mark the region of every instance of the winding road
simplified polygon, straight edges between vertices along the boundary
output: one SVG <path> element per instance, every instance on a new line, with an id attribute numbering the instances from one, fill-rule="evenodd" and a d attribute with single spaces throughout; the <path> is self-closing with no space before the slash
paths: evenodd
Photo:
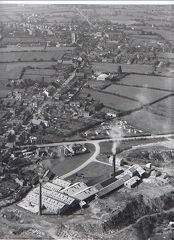
<path id="1" fill-rule="evenodd" d="M 85 162 L 81 165 L 75 169 L 64 175 L 59 178 L 64 179 L 76 173 L 87 166 L 88 164 L 94 161 L 96 161 L 96 158 L 100 152 L 100 148 L 99 143 L 93 143 L 93 144 L 95 147 L 95 151 L 93 155 Z"/>
<path id="2" fill-rule="evenodd" d="M 56 143 L 44 144 L 40 144 L 34 145 L 39 148 L 43 148 L 54 147 L 62 145 L 68 145 L 76 143 L 76 144 L 80 143 L 83 144 L 87 143 L 89 144 L 93 144 L 95 148 L 94 154 L 93 155 L 89 157 L 89 159 L 79 166 L 71 171 L 59 177 L 62 179 L 68 178 L 69 177 L 75 174 L 84 168 L 89 164 L 92 162 L 100 162 L 101 164 L 110 165 L 110 164 L 97 160 L 96 158 L 100 153 L 100 143 L 104 142 L 113 141 L 121 142 L 128 141 L 139 141 L 151 139 L 163 139 L 161 138 L 167 139 L 174 138 L 174 134 L 167 134 L 163 135 L 159 135 L 143 136 L 133 137 L 129 137 L 123 138 L 125 137 L 114 139 L 109 138 L 105 139 L 97 139 L 93 140 L 89 139 L 90 140 L 83 140 L 62 142 Z M 25 146 L 20 146 L 20 148 L 24 148 L 32 146 L 33 145 L 23 145 Z M 140 145 L 142 145 L 141 143 Z"/>

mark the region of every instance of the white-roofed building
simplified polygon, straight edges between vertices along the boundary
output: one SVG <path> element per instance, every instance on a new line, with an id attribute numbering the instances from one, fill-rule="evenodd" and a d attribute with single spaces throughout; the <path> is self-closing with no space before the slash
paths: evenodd
<path id="1" fill-rule="evenodd" d="M 74 201 L 74 199 L 60 196 L 56 198 L 54 198 L 54 192 L 52 192 L 48 190 L 43 188 L 42 191 L 42 207 L 43 205 L 46 209 L 48 211 L 55 214 L 59 214 L 63 213 L 69 209 L 70 205 L 71 204 L 67 204 L 70 203 Z M 34 190 L 27 194 L 23 201 L 22 201 L 17 205 L 19 206 L 34 213 L 40 212 L 39 211 L 39 187 L 38 187 L 34 189 Z M 59 199 L 64 200 L 64 203 L 63 201 L 59 201 Z M 56 193 L 55 195 L 57 196 Z M 47 195 L 46 193 L 47 191 Z"/>
<path id="2" fill-rule="evenodd" d="M 98 81 L 103 81 L 109 76 L 106 74 L 100 74 L 97 78 Z"/>
<path id="3" fill-rule="evenodd" d="M 42 188 L 42 195 L 53 198 L 54 199 L 62 202 L 69 205 L 74 205 L 76 201 L 75 199 L 70 196 L 67 195 L 62 193 L 48 190 L 49 189 Z"/>
<path id="4" fill-rule="evenodd" d="M 58 192 L 62 189 L 62 187 L 57 185 L 50 182 L 48 182 L 42 185 L 45 189 L 46 189 Z"/>
<path id="5" fill-rule="evenodd" d="M 127 188 L 131 188 L 130 189 L 134 187 L 139 183 L 141 179 L 137 176 L 135 176 L 131 178 L 124 183 L 124 184 Z"/>
<path id="6" fill-rule="evenodd" d="M 142 177 L 146 174 L 146 172 L 140 165 L 136 164 L 132 166 L 134 166 L 134 169 L 135 167 L 137 171 L 139 176 Z"/>
<path id="7" fill-rule="evenodd" d="M 57 177 L 53 179 L 52 182 L 53 183 L 63 188 L 66 188 L 70 186 L 71 184 L 71 182 L 61 179 Z"/>
<path id="8" fill-rule="evenodd" d="M 66 188 L 61 190 L 61 192 L 70 195 L 68 196 L 73 196 L 79 192 L 80 192 L 88 188 L 88 187 L 85 183 L 81 182 L 78 182 L 74 184 L 69 186 L 69 187 Z"/>
<path id="9" fill-rule="evenodd" d="M 81 191 L 75 194 L 74 197 L 80 200 L 84 200 L 83 201 L 88 199 L 93 196 L 98 192 L 98 189 L 94 186 L 90 187 L 89 187 L 84 190 Z"/>

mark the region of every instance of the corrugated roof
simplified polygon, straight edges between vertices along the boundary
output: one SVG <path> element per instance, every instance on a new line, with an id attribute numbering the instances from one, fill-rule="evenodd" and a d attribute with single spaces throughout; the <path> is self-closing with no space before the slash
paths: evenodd
<path id="1" fill-rule="evenodd" d="M 91 197 L 98 192 L 97 188 L 94 186 L 90 187 L 89 188 L 84 190 L 85 191 L 82 191 L 74 196 L 76 197 L 76 198 L 80 200 L 85 200 Z"/>
<path id="2" fill-rule="evenodd" d="M 124 183 L 123 179 L 120 179 L 116 181 L 104 188 L 100 190 L 97 194 L 100 198 L 101 197 L 119 188 L 123 186 L 124 184 Z"/>

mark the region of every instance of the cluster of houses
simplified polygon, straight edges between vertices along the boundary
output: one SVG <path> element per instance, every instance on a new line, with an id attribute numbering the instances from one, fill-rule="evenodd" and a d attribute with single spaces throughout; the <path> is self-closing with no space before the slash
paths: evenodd
<path id="1" fill-rule="evenodd" d="M 76 209 L 84 207 L 89 201 L 95 197 L 101 198 L 114 191 L 118 190 L 123 187 L 131 189 L 140 183 L 143 177 L 147 176 L 147 172 L 138 164 L 134 164 L 126 169 L 125 171 L 121 170 L 118 171 L 113 175 L 109 178 L 92 186 L 88 186 L 83 182 L 77 182 L 73 184 L 69 181 L 56 177 L 52 180 L 41 184 L 28 193 L 28 195 L 17 205 L 34 213 L 39 213 L 41 208 L 43 214 L 61 214 L 70 213 Z"/>

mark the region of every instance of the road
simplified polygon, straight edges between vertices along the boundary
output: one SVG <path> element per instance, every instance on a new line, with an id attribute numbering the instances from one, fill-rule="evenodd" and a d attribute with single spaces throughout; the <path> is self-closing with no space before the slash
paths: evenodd
<path id="1" fill-rule="evenodd" d="M 145 136 L 141 137 L 131 137 L 125 138 L 109 139 L 111 138 L 106 139 L 88 140 L 80 141 L 76 141 L 70 142 L 72 141 L 66 142 L 64 142 L 47 144 L 35 145 L 38 147 L 54 147 L 62 145 L 68 145 L 74 143 L 84 143 L 93 144 L 95 147 L 95 151 L 93 155 L 85 162 L 81 165 L 69 172 L 59 177 L 62 179 L 68 178 L 69 177 L 75 174 L 84 168 L 89 164 L 92 162 L 99 162 L 96 158 L 100 153 L 100 147 L 99 143 L 103 142 L 112 141 L 136 141 L 141 140 L 152 139 L 169 138 L 174 137 L 174 134 L 167 134 L 165 135 Z M 140 146 L 139 144 L 138 148 Z M 32 145 L 27 145 L 30 146 Z M 27 146 L 22 146 L 25 147 Z"/>
<path id="2" fill-rule="evenodd" d="M 35 146 L 39 148 L 55 147 L 58 146 L 63 145 L 80 144 L 90 143 L 92 144 L 104 142 L 113 141 L 121 142 L 128 141 L 134 141 L 143 140 L 154 139 L 169 138 L 173 138 L 174 136 L 174 134 L 165 134 L 161 135 L 155 135 L 147 136 L 129 137 L 123 137 L 114 139 L 110 138 L 98 139 L 94 139 L 80 140 L 66 141 L 55 143 L 42 144 L 30 145 L 23 145 L 18 147 L 20 148 L 24 148 L 28 147 Z"/>
<path id="3" fill-rule="evenodd" d="M 59 178 L 64 179 L 76 173 L 87 166 L 88 164 L 94 161 L 96 161 L 96 158 L 100 152 L 100 148 L 99 143 L 93 143 L 93 144 L 95 147 L 95 151 L 93 155 L 85 162 L 81 165 L 75 169 L 64 175 Z"/>

